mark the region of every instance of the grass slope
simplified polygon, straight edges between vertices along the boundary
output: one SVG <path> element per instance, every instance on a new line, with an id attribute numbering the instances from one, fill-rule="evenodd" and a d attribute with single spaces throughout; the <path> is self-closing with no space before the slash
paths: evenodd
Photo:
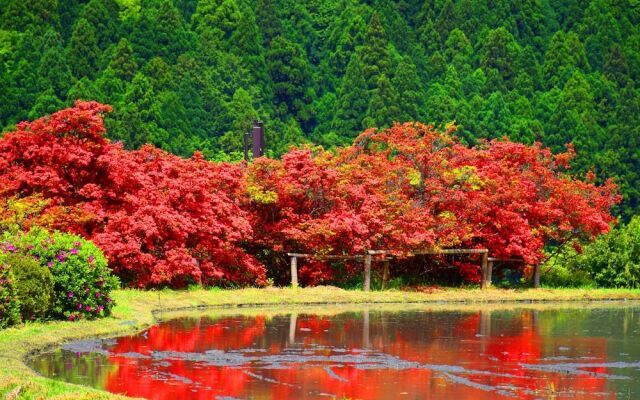
<path id="1" fill-rule="evenodd" d="M 435 289 L 427 293 L 418 292 L 386 291 L 370 292 L 343 290 L 331 287 L 317 287 L 301 289 L 278 288 L 226 290 L 214 289 L 208 290 L 202 289 L 183 291 L 164 290 L 160 291 L 119 290 L 114 292 L 112 297 L 116 302 L 112 317 L 97 321 L 32 323 L 0 331 L 0 396 L 9 399 L 102 399 L 125 398 L 89 388 L 56 381 L 38 376 L 24 364 L 25 358 L 40 350 L 66 341 L 88 337 L 125 335 L 138 331 L 157 322 L 153 311 L 183 310 L 212 307 L 230 307 L 256 305 L 285 306 L 314 304 L 411 303 L 431 303 L 434 307 L 439 307 L 437 303 L 457 303 L 481 305 L 510 302 L 512 306 L 518 306 L 518 302 L 551 302 L 603 300 L 640 299 L 640 291 L 619 289 L 553 289 L 523 290 Z"/>

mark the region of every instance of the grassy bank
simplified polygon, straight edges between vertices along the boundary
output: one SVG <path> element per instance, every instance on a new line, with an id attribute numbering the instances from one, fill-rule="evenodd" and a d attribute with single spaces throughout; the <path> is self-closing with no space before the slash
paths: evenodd
<path id="1" fill-rule="evenodd" d="M 434 289 L 427 292 L 411 292 L 393 291 L 375 292 L 349 291 L 328 287 L 303 289 L 274 288 L 229 290 L 147 291 L 122 290 L 114 292 L 112 296 L 116 302 L 112 317 L 95 321 L 32 323 L 22 326 L 0 331 L 0 396 L 10 399 L 21 398 L 56 398 L 60 399 L 83 398 L 119 398 L 107 393 L 80 386 L 55 381 L 38 376 L 24 364 L 24 359 L 34 352 L 69 340 L 97 336 L 114 336 L 136 332 L 156 322 L 156 311 L 183 310 L 201 307 L 234 307 L 255 305 L 284 306 L 278 309 L 282 311 L 295 305 L 331 303 L 355 304 L 372 303 L 430 303 L 433 308 L 442 307 L 438 304 L 444 302 L 446 308 L 456 304 L 489 306 L 488 304 L 500 303 L 500 307 L 519 307 L 524 302 L 568 302 L 598 300 L 640 300 L 640 290 L 602 289 L 560 289 L 520 290 Z"/>

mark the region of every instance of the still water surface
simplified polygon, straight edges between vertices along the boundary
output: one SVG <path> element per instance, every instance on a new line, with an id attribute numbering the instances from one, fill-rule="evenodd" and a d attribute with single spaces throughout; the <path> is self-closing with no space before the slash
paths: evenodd
<path id="1" fill-rule="evenodd" d="M 565 308 L 441 309 L 427 306 L 387 309 L 373 306 L 359 309 L 299 309 L 294 312 L 262 311 L 230 311 L 195 315 L 167 320 L 136 335 L 106 340 L 92 340 L 69 343 L 54 351 L 43 354 L 31 361 L 34 368 L 45 376 L 105 389 L 111 392 L 152 399 L 298 399 L 302 398 L 401 399 L 640 399 L 640 305 L 627 303 L 589 308 L 580 304 Z"/>

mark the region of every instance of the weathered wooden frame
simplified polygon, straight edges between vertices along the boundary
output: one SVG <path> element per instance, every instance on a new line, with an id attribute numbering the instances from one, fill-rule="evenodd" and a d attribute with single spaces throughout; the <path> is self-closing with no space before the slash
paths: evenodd
<path id="1" fill-rule="evenodd" d="M 301 253 L 286 253 L 290 257 L 291 279 L 291 285 L 295 288 L 299 286 L 298 277 L 297 262 L 298 258 L 309 258 L 316 257 L 321 260 L 362 260 L 364 264 L 364 278 L 363 287 L 364 291 L 370 291 L 371 285 L 371 267 L 373 256 L 379 255 L 388 256 L 382 259 L 383 265 L 383 279 L 382 288 L 385 289 L 387 285 L 389 277 L 389 256 L 393 254 L 390 250 L 368 250 L 362 255 L 355 255 L 351 256 L 343 255 L 337 255 L 315 256 L 311 254 Z M 494 262 L 525 262 L 520 259 L 502 259 L 489 257 L 489 253 L 488 249 L 441 249 L 437 250 L 428 250 L 413 252 L 414 255 L 436 255 L 459 254 L 482 254 L 481 273 L 481 288 L 485 289 L 491 286 L 491 282 Z M 534 287 L 539 288 L 540 274 L 538 265 L 534 272 Z"/>

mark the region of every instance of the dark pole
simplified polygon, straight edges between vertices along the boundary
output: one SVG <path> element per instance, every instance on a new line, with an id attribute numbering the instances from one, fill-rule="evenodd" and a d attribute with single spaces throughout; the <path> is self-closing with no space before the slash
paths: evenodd
<path id="1" fill-rule="evenodd" d="M 253 159 L 263 156 L 264 152 L 263 148 L 264 144 L 264 130 L 262 122 L 258 121 L 254 119 L 253 124 L 253 131 L 252 129 L 253 137 Z"/>
<path id="2" fill-rule="evenodd" d="M 265 141 L 265 134 L 264 125 L 262 121 L 258 121 L 258 124 L 260 128 L 260 142 L 261 152 L 261 156 L 264 155 Z"/>

